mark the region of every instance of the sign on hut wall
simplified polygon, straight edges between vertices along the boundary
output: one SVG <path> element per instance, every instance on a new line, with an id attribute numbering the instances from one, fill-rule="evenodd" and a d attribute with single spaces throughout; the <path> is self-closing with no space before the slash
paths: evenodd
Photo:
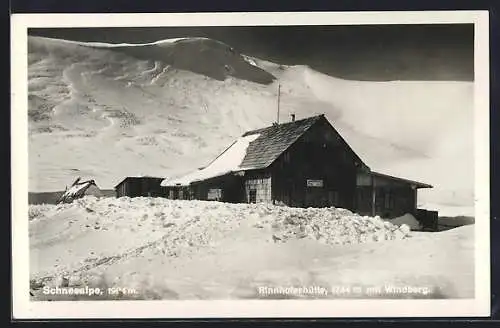
<path id="1" fill-rule="evenodd" d="M 210 200 L 218 200 L 222 199 L 222 189 L 216 188 L 212 189 L 210 189 L 208 190 L 207 199 Z"/>
<path id="2" fill-rule="evenodd" d="M 310 187 L 323 187 L 323 180 L 318 180 L 308 179 L 307 182 L 307 186 Z"/>

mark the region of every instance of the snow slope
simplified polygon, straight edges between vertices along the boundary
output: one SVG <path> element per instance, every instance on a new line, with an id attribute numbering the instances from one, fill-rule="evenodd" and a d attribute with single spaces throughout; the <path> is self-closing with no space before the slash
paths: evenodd
<path id="1" fill-rule="evenodd" d="M 246 131 L 270 125 L 276 118 L 277 84 L 281 84 L 281 121 L 287 121 L 290 113 L 295 113 L 297 119 L 323 113 L 366 163 L 375 170 L 432 184 L 436 188 L 420 192 L 420 203 L 440 210 L 444 216 L 451 207 L 454 214 L 473 215 L 473 82 L 416 82 L 366 82 L 342 80 L 319 73 L 305 66 L 285 66 L 247 56 L 218 41 L 200 38 L 175 39 L 140 45 L 87 44 L 35 37 L 28 37 L 29 191 L 59 191 L 77 176 L 95 179 L 101 188 L 110 189 L 125 176 L 141 174 L 169 177 L 175 177 L 206 165 Z"/>
<path id="2" fill-rule="evenodd" d="M 135 293 L 117 298 L 163 299 L 246 299 L 259 297 L 258 287 L 322 286 L 329 289 L 334 286 L 354 287 L 389 286 L 397 287 L 408 286 L 428 288 L 427 294 L 360 293 L 327 294 L 328 298 L 348 297 L 421 298 L 470 298 L 474 296 L 474 245 L 473 226 L 457 228 L 446 232 L 432 233 L 412 233 L 404 226 L 395 226 L 378 218 L 361 217 L 342 209 L 299 209 L 259 204 L 233 204 L 203 201 L 170 200 L 162 198 L 97 198 L 89 196 L 70 204 L 30 206 L 30 283 L 35 299 L 55 300 L 76 299 L 71 296 L 43 295 L 43 286 L 99 287 L 104 290 L 109 287 L 133 289 Z M 93 297 L 98 299 L 118 297 L 110 294 Z"/>

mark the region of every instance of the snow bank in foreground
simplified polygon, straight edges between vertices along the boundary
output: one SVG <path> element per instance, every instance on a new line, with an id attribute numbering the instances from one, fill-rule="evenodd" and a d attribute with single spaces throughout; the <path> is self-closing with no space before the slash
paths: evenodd
<path id="1" fill-rule="evenodd" d="M 312 238 L 327 244 L 354 244 L 375 241 L 402 239 L 408 236 L 410 229 L 408 226 L 403 224 L 399 226 L 383 220 L 379 217 L 373 217 L 361 216 L 344 209 L 330 208 L 285 208 L 287 207 L 276 208 L 268 207 L 263 211 L 269 211 L 269 215 L 262 222 L 270 224 L 274 232 L 273 239 L 281 241 L 285 241 L 291 238 Z"/>
<path id="2" fill-rule="evenodd" d="M 140 218 L 143 224 L 153 224 L 156 218 L 161 218 L 163 227 L 196 222 L 206 235 L 205 239 L 210 239 L 208 228 L 215 228 L 219 230 L 224 230 L 231 226 L 237 225 L 244 221 L 252 222 L 254 228 L 259 229 L 268 228 L 272 235 L 274 241 L 285 241 L 291 238 L 301 239 L 307 237 L 329 244 L 350 244 L 384 240 L 403 239 L 408 235 L 410 228 L 406 223 L 410 221 L 393 223 L 385 221 L 378 216 L 374 217 L 362 216 L 345 209 L 335 208 L 294 208 L 278 206 L 267 204 L 236 204 L 208 201 L 197 201 L 171 200 L 163 198 L 140 197 L 136 198 L 98 198 L 91 196 L 87 196 L 70 204 L 52 205 L 44 205 L 43 210 L 36 215 L 39 219 L 43 217 L 49 221 L 52 215 L 64 216 L 64 211 L 75 217 L 75 211 L 80 211 L 85 217 L 94 216 L 107 223 L 121 222 L 125 219 L 136 220 Z M 38 206 L 30 206 L 30 212 L 37 211 Z M 172 228 L 165 231 L 172 235 Z"/>
<path id="3" fill-rule="evenodd" d="M 383 283 L 431 284 L 445 290 L 449 280 L 460 286 L 468 286 L 466 292 L 470 294 L 470 261 L 462 263 L 466 274 L 456 277 L 449 277 L 450 260 L 463 261 L 462 253 L 471 252 L 472 240 L 451 234 L 431 233 L 411 234 L 407 225 L 399 227 L 376 217 L 362 217 L 344 209 L 328 208 L 291 208 L 259 204 L 231 204 L 218 202 L 173 200 L 146 197 L 136 198 L 98 198 L 87 196 L 70 204 L 30 206 L 30 215 L 34 218 L 29 222 L 30 244 L 30 286 L 35 300 L 64 300 L 69 298 L 43 294 L 43 287 L 123 287 L 137 290 L 138 294 L 121 296 L 105 295 L 93 299 L 218 299 L 255 297 L 256 288 L 263 285 L 310 284 L 311 276 L 324 286 L 336 286 L 362 283 L 376 285 Z M 445 276 L 437 282 L 424 280 L 436 274 Z M 464 241 L 466 249 L 462 252 L 455 243 Z M 450 248 L 461 255 L 449 258 Z M 69 299 L 88 299 L 83 296 Z M 426 241 L 426 251 L 421 250 Z M 453 274 L 463 272 L 454 269 Z"/>
<path id="4" fill-rule="evenodd" d="M 399 227 L 376 217 L 363 217 L 343 209 L 329 208 L 292 208 L 261 204 L 232 204 L 219 202 L 172 200 L 146 197 L 132 198 L 99 198 L 87 196 L 69 204 L 30 206 L 30 246 L 37 252 L 48 252 L 42 260 L 33 258 L 32 273 L 40 277 L 53 275 L 55 271 L 65 273 L 77 271 L 93 263 L 102 264 L 112 257 L 114 262 L 119 261 L 140 249 L 152 249 L 163 256 L 181 256 L 201 248 L 213 247 L 226 238 L 235 239 L 234 232 L 242 227 L 246 229 L 242 235 L 243 239 L 254 233 L 260 233 L 264 240 L 281 244 L 291 239 L 300 239 L 307 238 L 326 245 L 352 244 L 386 240 L 403 239 L 408 236 L 410 229 L 404 225 Z M 49 250 L 59 244 L 66 250 L 71 249 L 71 254 L 57 254 L 59 250 Z M 112 240 L 120 240 L 116 244 Z"/>

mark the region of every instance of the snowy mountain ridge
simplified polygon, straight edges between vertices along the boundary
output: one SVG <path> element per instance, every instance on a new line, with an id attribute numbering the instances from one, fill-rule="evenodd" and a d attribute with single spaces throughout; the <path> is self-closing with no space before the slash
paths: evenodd
<path id="1" fill-rule="evenodd" d="M 421 193 L 420 202 L 445 209 L 453 208 L 464 214 L 470 214 L 473 203 L 473 82 L 413 81 L 367 82 L 342 80 L 315 71 L 305 66 L 286 66 L 248 56 L 219 41 L 203 38 L 184 38 L 163 40 L 144 44 L 118 44 L 86 43 L 29 36 L 28 48 L 29 191 L 61 190 L 77 176 L 94 178 L 100 187 L 110 189 L 125 176 L 141 173 L 164 177 L 174 177 L 205 165 L 246 131 L 271 125 L 276 119 L 278 82 L 281 86 L 280 121 L 287 121 L 292 112 L 298 119 L 323 113 L 371 169 L 432 184 L 436 188 Z"/>

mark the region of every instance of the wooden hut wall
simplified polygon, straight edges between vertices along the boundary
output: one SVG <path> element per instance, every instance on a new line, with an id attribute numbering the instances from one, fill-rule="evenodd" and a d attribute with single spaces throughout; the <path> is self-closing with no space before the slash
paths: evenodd
<path id="1" fill-rule="evenodd" d="M 247 171 L 245 175 L 244 190 L 244 202 L 249 203 L 272 203 L 272 186 L 271 175 L 264 171 Z"/>
<path id="2" fill-rule="evenodd" d="M 412 187 L 412 184 L 386 177 L 372 176 L 367 173 L 359 173 L 357 181 L 357 189 L 356 212 L 363 215 L 378 215 L 385 218 L 392 218 L 406 214 L 406 213 L 415 214 L 416 208 L 416 200 L 417 190 Z"/>
<path id="3" fill-rule="evenodd" d="M 117 197 L 122 197 L 126 196 L 126 184 L 127 183 L 123 182 L 119 184 L 116 189 L 116 193 Z"/>
<path id="4" fill-rule="evenodd" d="M 186 187 L 168 187 L 167 189 L 169 198 L 173 196 L 174 199 L 187 199 L 208 200 L 212 200 L 237 203 L 238 202 L 242 202 L 244 198 L 243 182 L 241 177 L 229 174 L 223 176 L 193 183 Z"/>
<path id="5" fill-rule="evenodd" d="M 175 187 L 169 186 L 164 188 L 165 196 L 169 199 L 178 199 L 179 197 L 179 187 Z"/>
<path id="6" fill-rule="evenodd" d="M 161 186 L 160 186 L 162 179 L 158 178 L 148 178 L 146 179 L 142 179 L 141 184 L 141 193 L 143 196 L 158 197 L 162 196 Z"/>
<path id="7" fill-rule="evenodd" d="M 142 196 L 147 197 L 147 196 L 154 197 L 158 197 L 162 196 L 162 193 L 160 184 L 162 180 L 161 178 L 127 178 L 118 185 L 116 189 L 117 197 L 121 197 L 125 196 L 132 197 L 138 197 Z"/>
<path id="8" fill-rule="evenodd" d="M 422 225 L 424 230 L 435 231 L 439 231 L 438 227 L 439 219 L 438 211 L 433 211 L 422 209 L 417 209 L 416 214 L 416 218 L 419 220 Z"/>
<path id="9" fill-rule="evenodd" d="M 135 180 L 128 178 L 120 183 L 120 184 L 117 188 L 117 196 L 120 197 L 136 197 L 140 195 L 140 186 Z"/>
<path id="10" fill-rule="evenodd" d="M 354 205 L 357 166 L 353 157 L 328 125 L 324 124 L 318 124 L 314 126 L 276 160 L 272 167 L 272 187 L 273 199 L 290 206 L 305 207 L 315 207 L 334 206 L 352 209 Z"/>

